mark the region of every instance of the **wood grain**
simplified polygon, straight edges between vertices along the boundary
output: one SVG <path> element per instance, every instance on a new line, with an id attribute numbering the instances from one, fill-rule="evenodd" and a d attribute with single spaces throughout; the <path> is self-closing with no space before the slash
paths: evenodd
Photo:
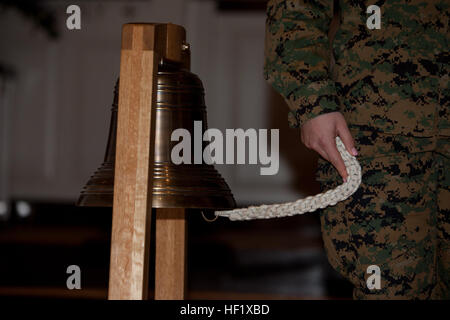
<path id="1" fill-rule="evenodd" d="M 172 208 L 168 209 L 156 209 L 156 245 L 155 259 L 156 263 L 155 268 L 155 300 L 184 300 L 186 291 L 186 228 L 185 209 L 181 208 Z"/>
<path id="2" fill-rule="evenodd" d="M 158 55 L 155 51 L 158 25 L 146 24 L 128 24 L 123 26 L 120 74 L 119 99 L 114 194 L 109 284 L 108 299 L 146 299 L 148 290 L 148 262 L 152 196 L 153 148 L 155 125 L 155 117 L 156 79 Z"/>

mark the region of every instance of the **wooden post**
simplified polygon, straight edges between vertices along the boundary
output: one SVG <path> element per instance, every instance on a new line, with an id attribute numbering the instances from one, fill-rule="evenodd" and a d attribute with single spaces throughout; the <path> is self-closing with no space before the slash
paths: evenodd
<path id="1" fill-rule="evenodd" d="M 146 299 L 148 292 L 148 272 L 149 240 L 152 200 L 152 183 L 154 147 L 156 82 L 157 64 L 159 56 L 157 40 L 161 38 L 158 33 L 159 25 L 151 24 L 128 24 L 123 26 L 120 71 L 119 98 L 115 171 L 114 195 L 109 283 L 108 299 Z"/>
<path id="2" fill-rule="evenodd" d="M 188 66 L 189 52 L 183 49 L 182 45 L 185 40 L 185 30 L 180 25 L 147 23 L 145 24 L 127 24 L 123 26 L 120 72 L 118 117 L 115 168 L 113 215 L 108 299 L 146 299 L 148 294 L 148 280 L 149 262 L 153 176 L 155 121 L 156 85 L 157 66 L 161 57 L 169 61 L 183 62 Z M 156 299 L 183 299 L 185 287 L 185 209 L 157 209 L 156 242 Z"/>
<path id="3" fill-rule="evenodd" d="M 155 300 L 182 300 L 185 298 L 186 280 L 186 229 L 185 208 L 172 208 L 170 209 L 157 209 L 156 214 L 156 247 L 155 258 L 156 262 L 155 269 Z"/>

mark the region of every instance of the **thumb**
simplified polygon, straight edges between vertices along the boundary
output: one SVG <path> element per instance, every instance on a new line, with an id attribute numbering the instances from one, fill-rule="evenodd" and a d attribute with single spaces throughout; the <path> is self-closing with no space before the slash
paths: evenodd
<path id="1" fill-rule="evenodd" d="M 351 155 L 356 156 L 358 155 L 357 151 L 355 147 L 354 140 L 348 128 L 346 123 L 345 122 L 337 126 L 337 132 L 347 150 Z"/>

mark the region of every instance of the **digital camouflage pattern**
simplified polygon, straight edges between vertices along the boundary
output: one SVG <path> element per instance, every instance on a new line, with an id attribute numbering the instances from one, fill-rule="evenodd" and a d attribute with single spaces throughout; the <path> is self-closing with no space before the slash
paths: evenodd
<path id="1" fill-rule="evenodd" d="M 359 188 L 350 198 L 320 212 L 323 239 L 329 262 L 338 272 L 351 281 L 354 286 L 354 299 L 450 299 L 450 171 L 450 159 L 444 155 L 450 147 L 449 138 L 436 139 L 434 145 L 428 145 L 427 139 L 422 139 L 427 149 L 431 147 L 435 150 L 416 153 L 407 152 L 411 146 L 409 143 L 392 143 L 392 135 L 376 134 L 372 137 L 364 137 L 365 142 L 376 144 L 386 152 L 381 154 L 372 149 L 363 158 L 359 159 L 362 170 L 362 182 Z M 318 177 L 323 191 L 337 186 L 341 182 L 338 173 L 327 161 L 319 159 Z M 368 290 L 366 281 L 369 276 L 366 269 L 371 265 L 378 265 L 381 270 L 381 289 Z"/>
<path id="2" fill-rule="evenodd" d="M 450 4 L 448 0 L 390 0 L 368 1 L 346 0 L 269 0 L 267 8 L 264 76 L 268 81 L 284 98 L 290 110 L 289 121 L 292 127 L 300 127 L 304 122 L 321 114 L 338 111 L 343 114 L 355 139 L 363 174 L 361 186 L 354 195 L 333 207 L 321 211 L 322 232 L 328 259 L 334 268 L 354 284 L 354 297 L 359 299 L 396 298 L 424 299 L 431 298 L 449 298 L 450 256 L 450 176 L 448 168 L 450 163 L 449 58 L 449 28 Z M 336 186 L 342 181 L 334 167 L 323 159 L 319 159 L 318 178 L 324 191 Z M 366 8 L 374 3 L 381 8 L 381 30 L 368 30 Z M 373 264 L 381 267 L 381 290 L 368 290 L 366 283 L 368 266 Z M 334 4 L 339 6 L 339 26 L 334 38 L 329 26 L 335 12 Z"/>
<path id="3" fill-rule="evenodd" d="M 329 26 L 333 16 L 333 0 L 270 0 L 267 7 L 265 62 L 264 71 L 266 78 L 285 99 L 291 110 L 289 118 L 291 126 L 296 127 L 315 116 L 332 111 L 341 111 L 350 126 L 365 130 L 417 136 L 450 135 L 449 88 L 449 32 L 450 4 L 449 0 L 391 0 L 369 1 L 345 0 L 336 1 L 340 8 L 340 25 L 331 46 L 328 36 Z M 381 29 L 369 30 L 366 24 L 369 15 L 365 11 L 372 3 L 381 7 Z M 336 62 L 331 69 L 332 56 Z"/>

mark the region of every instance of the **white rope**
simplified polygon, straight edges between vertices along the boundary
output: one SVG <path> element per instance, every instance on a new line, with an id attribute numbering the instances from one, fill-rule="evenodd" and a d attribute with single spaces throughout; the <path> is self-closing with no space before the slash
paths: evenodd
<path id="1" fill-rule="evenodd" d="M 334 189 L 313 196 L 309 196 L 304 199 L 300 199 L 294 202 L 270 205 L 252 206 L 247 208 L 243 208 L 225 211 L 216 211 L 214 215 L 218 216 L 227 217 L 231 220 L 242 220 L 265 219 L 290 216 L 302 214 L 308 212 L 312 212 L 318 209 L 322 209 L 328 206 L 333 206 L 338 202 L 346 199 L 352 195 L 358 188 L 361 182 L 361 168 L 359 163 L 355 157 L 348 153 L 340 138 L 336 136 L 336 142 L 338 150 L 342 157 L 347 169 L 348 177 L 347 181 Z"/>

